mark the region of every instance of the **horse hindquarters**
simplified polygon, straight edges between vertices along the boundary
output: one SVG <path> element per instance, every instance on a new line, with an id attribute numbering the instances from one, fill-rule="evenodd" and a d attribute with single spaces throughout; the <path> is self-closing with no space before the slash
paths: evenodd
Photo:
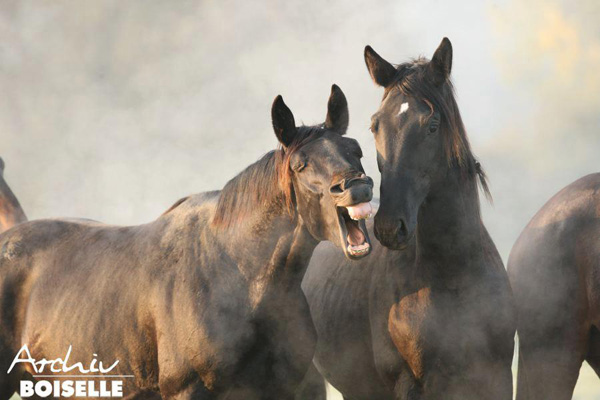
<path id="1" fill-rule="evenodd" d="M 575 260 L 564 254 L 559 254 L 567 248 L 560 245 L 546 251 L 533 252 L 530 247 L 526 256 L 512 255 L 509 264 L 509 272 L 518 312 L 519 361 L 518 366 L 517 400 L 567 400 L 571 399 L 581 366 L 586 354 L 590 337 L 590 324 L 587 316 L 588 310 L 585 283 L 582 275 L 578 274 Z"/>
<path id="2" fill-rule="evenodd" d="M 0 400 L 9 400 L 18 388 L 17 372 L 13 370 L 10 376 L 7 372 L 13 359 L 17 352 L 9 344 L 4 332 L 0 332 Z M 3 317 L 7 310 L 3 309 L 0 312 L 0 324 L 5 322 Z M 5 294 L 2 289 L 3 282 L 0 282 L 0 300 L 4 298 Z M 2 328 L 6 329 L 5 324 Z"/>
<path id="3" fill-rule="evenodd" d="M 23 328 L 18 318 L 28 306 L 28 301 L 32 284 L 32 275 L 28 266 L 31 260 L 23 258 L 25 246 L 20 241 L 19 226 L 11 231 L 0 235 L 0 363 L 0 400 L 9 400 L 19 388 L 20 377 L 26 372 L 22 364 L 16 365 L 9 375 L 7 372 L 21 345 L 22 339 L 19 335 Z"/>
<path id="4" fill-rule="evenodd" d="M 517 390 L 517 400 L 543 399 L 548 400 L 570 399 L 579 374 L 580 366 L 585 358 L 598 372 L 598 361 L 600 353 L 596 327 L 600 324 L 600 266 L 597 262 L 600 258 L 600 226 L 598 222 L 600 174 L 591 174 L 568 185 L 549 200 L 530 221 L 511 250 L 508 265 L 508 270 L 518 312 L 519 366 Z"/>
<path id="5" fill-rule="evenodd" d="M 517 393 L 516 400 L 568 400 L 572 398 L 573 392 L 585 354 L 589 330 L 579 324 L 567 324 L 549 329 L 543 329 L 543 327 L 529 326 L 525 323 L 519 323 L 519 352 Z"/>

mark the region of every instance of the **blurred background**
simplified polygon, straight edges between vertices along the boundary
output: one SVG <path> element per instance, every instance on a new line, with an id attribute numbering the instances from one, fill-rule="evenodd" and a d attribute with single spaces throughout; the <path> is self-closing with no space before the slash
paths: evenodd
<path id="1" fill-rule="evenodd" d="M 372 84 L 363 62 L 363 47 L 369 44 L 390 62 L 399 63 L 420 55 L 430 57 L 444 35 L 452 40 L 454 51 L 453 76 L 463 117 L 474 149 L 490 177 L 494 205 L 484 204 L 484 219 L 505 261 L 521 229 L 550 196 L 577 178 L 600 169 L 600 4 L 597 0 L 416 1 L 366 0 L 295 1 L 132 1 L 108 0 L 95 2 L 4 0 L 0 3 L 0 154 L 6 162 L 5 176 L 30 219 L 61 216 L 86 217 L 114 224 L 137 224 L 153 220 L 179 198 L 187 194 L 219 188 L 231 177 L 277 145 L 270 123 L 270 106 L 275 96 L 281 93 L 300 123 L 323 123 L 331 83 L 337 83 L 348 97 L 351 119 L 349 135 L 358 139 L 364 149 L 366 170 L 377 180 L 374 143 L 369 129 L 371 115 L 377 109 L 383 91 Z M 590 368 L 584 365 L 574 399 L 600 399 L 600 383 Z"/>

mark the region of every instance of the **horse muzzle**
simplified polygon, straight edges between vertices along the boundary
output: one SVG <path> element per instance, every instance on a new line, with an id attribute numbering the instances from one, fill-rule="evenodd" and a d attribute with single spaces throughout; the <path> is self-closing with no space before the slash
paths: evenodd
<path id="1" fill-rule="evenodd" d="M 414 231 L 408 229 L 407 225 L 404 219 L 387 219 L 379 213 L 375 217 L 374 232 L 376 237 L 383 246 L 395 250 L 401 250 L 407 247 L 414 234 Z"/>
<path id="2" fill-rule="evenodd" d="M 343 207 L 348 208 L 352 215 L 357 217 L 352 219 L 360 219 L 364 217 L 366 212 L 372 212 L 372 209 L 360 206 L 365 203 L 369 203 L 372 199 L 373 193 L 373 180 L 364 174 L 357 176 L 343 179 L 330 186 L 330 193 L 337 207 Z"/>

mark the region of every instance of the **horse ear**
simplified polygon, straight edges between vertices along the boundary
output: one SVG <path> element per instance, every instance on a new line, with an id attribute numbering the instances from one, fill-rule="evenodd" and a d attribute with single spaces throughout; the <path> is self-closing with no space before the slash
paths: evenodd
<path id="1" fill-rule="evenodd" d="M 448 38 L 444 37 L 434 54 L 428 66 L 428 74 L 436 85 L 442 85 L 449 77 L 451 72 L 453 51 L 451 43 Z"/>
<path id="2" fill-rule="evenodd" d="M 396 68 L 376 53 L 370 46 L 366 46 L 364 53 L 365 62 L 372 79 L 378 86 L 386 87 L 393 82 L 396 72 Z"/>
<path id="3" fill-rule="evenodd" d="M 325 124 L 325 128 L 332 130 L 342 135 L 346 134 L 349 122 L 349 114 L 347 101 L 345 96 L 341 89 L 334 83 L 331 88 L 331 93 L 328 102 L 328 109 Z"/>
<path id="4" fill-rule="evenodd" d="M 5 165 L 4 161 L 0 156 L 0 176 L 2 176 L 4 171 Z"/>
<path id="5" fill-rule="evenodd" d="M 286 148 L 291 144 L 296 134 L 296 129 L 294 117 L 291 111 L 284 102 L 282 96 L 278 95 L 273 102 L 271 114 L 272 114 L 272 123 L 275 134 L 281 144 Z"/>

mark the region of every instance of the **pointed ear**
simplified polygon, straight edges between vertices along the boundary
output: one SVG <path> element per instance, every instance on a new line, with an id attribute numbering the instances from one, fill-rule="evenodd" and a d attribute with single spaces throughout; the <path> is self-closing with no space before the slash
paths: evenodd
<path id="1" fill-rule="evenodd" d="M 347 101 L 345 96 L 341 89 L 337 85 L 333 84 L 331 89 L 331 93 L 328 102 L 328 109 L 325 124 L 325 128 L 332 130 L 342 135 L 346 134 L 349 122 L 349 114 Z"/>
<path id="2" fill-rule="evenodd" d="M 428 74 L 434 83 L 439 86 L 445 82 L 449 77 L 451 72 L 453 51 L 451 43 L 448 38 L 444 37 L 434 54 L 428 66 Z"/>
<path id="3" fill-rule="evenodd" d="M 275 99 L 272 106 L 272 122 L 275 134 L 281 144 L 286 148 L 291 144 L 296 134 L 296 129 L 294 117 L 291 111 L 284 102 L 282 96 L 278 95 Z"/>
<path id="4" fill-rule="evenodd" d="M 393 82 L 396 72 L 396 68 L 377 54 L 370 46 L 365 46 L 364 56 L 367 67 L 373 81 L 379 86 L 386 87 Z"/>

